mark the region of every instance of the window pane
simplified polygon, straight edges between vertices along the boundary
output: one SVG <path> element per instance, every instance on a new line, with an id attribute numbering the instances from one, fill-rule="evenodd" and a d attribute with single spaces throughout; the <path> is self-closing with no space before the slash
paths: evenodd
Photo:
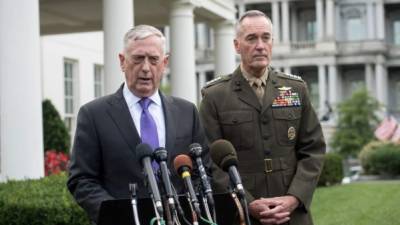
<path id="1" fill-rule="evenodd" d="M 394 39 L 394 44 L 399 45 L 400 45 L 400 21 L 394 21 L 393 36 L 394 34 L 393 41 Z"/>
<path id="2" fill-rule="evenodd" d="M 361 18 L 349 18 L 347 21 L 347 36 L 348 40 L 352 41 L 355 40 L 361 40 L 363 36 L 363 30 Z"/>
<path id="3" fill-rule="evenodd" d="M 103 85 L 104 87 L 103 80 L 103 66 L 99 65 L 95 65 L 94 72 L 94 94 L 95 98 L 99 97 L 103 95 Z"/>
<path id="4" fill-rule="evenodd" d="M 307 21 L 307 25 L 305 26 L 307 26 L 306 30 L 307 28 L 306 40 L 309 41 L 313 41 L 315 40 L 316 32 L 316 22 L 314 21 Z"/>

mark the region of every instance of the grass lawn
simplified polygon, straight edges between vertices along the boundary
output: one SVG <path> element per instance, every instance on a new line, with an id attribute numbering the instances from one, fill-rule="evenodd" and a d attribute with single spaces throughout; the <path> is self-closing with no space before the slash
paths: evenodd
<path id="1" fill-rule="evenodd" d="M 318 188 L 314 196 L 311 208 L 315 225 L 400 225 L 400 181 L 372 181 L 370 182 L 360 182 L 330 187 Z"/>

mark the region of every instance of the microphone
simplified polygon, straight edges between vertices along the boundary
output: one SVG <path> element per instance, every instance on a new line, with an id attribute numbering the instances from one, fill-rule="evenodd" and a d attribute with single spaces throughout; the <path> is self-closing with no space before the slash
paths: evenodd
<path id="1" fill-rule="evenodd" d="M 238 193 L 239 197 L 245 197 L 245 192 L 242 183 L 241 178 L 237 169 L 238 159 L 234 147 L 230 142 L 226 140 L 220 139 L 212 143 L 210 147 L 210 154 L 213 161 L 224 171 L 229 173 L 230 179 L 232 183 L 236 189 Z"/>
<path id="2" fill-rule="evenodd" d="M 170 180 L 170 176 L 169 170 L 166 163 L 167 159 L 167 152 L 165 148 L 161 147 L 159 147 L 154 151 L 153 155 L 155 159 L 160 166 L 161 176 L 166 194 L 170 208 L 171 208 L 173 212 L 175 209 L 175 204 L 173 196 L 172 188 L 172 184 Z"/>
<path id="3" fill-rule="evenodd" d="M 202 149 L 201 145 L 197 143 L 194 143 L 189 146 L 189 153 L 191 157 L 195 160 L 200 176 L 203 189 L 208 201 L 211 206 L 214 206 L 214 201 L 212 193 L 212 190 L 207 174 L 203 165 L 201 156 L 202 154 Z"/>
<path id="4" fill-rule="evenodd" d="M 184 181 L 185 185 L 188 190 L 189 196 L 192 204 L 196 213 L 197 213 L 200 217 L 201 213 L 199 206 L 199 202 L 195 193 L 193 185 L 191 181 L 191 176 L 190 172 L 192 168 L 192 162 L 189 156 L 182 154 L 177 156 L 176 156 L 173 163 L 175 169 L 179 176 L 181 176 Z"/>
<path id="5" fill-rule="evenodd" d="M 163 208 L 159 191 L 155 177 L 153 171 L 151 163 L 151 159 L 153 152 L 152 148 L 147 144 L 146 143 L 142 143 L 136 146 L 136 154 L 140 161 L 143 168 L 145 174 L 148 180 L 148 184 L 150 185 L 150 190 L 153 196 L 153 199 L 155 203 L 155 206 L 159 215 L 163 215 Z"/>
<path id="6" fill-rule="evenodd" d="M 221 168 L 227 173 L 228 171 L 231 182 L 235 188 L 244 212 L 245 219 L 247 225 L 251 225 L 250 217 L 247 204 L 247 201 L 245 197 L 245 192 L 242 183 L 241 178 L 237 169 L 238 160 L 235 149 L 231 142 L 221 139 L 213 142 L 210 147 L 210 154 L 213 161 Z"/>

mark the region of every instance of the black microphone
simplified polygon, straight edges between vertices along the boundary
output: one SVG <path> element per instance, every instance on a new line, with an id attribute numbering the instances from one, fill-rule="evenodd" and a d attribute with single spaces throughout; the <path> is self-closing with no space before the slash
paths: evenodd
<path id="1" fill-rule="evenodd" d="M 191 181 L 191 176 L 190 172 L 192 168 L 192 162 L 189 156 L 182 154 L 177 156 L 176 156 L 173 163 L 175 169 L 179 176 L 181 176 L 184 181 L 185 185 L 188 190 L 189 195 L 192 204 L 196 213 L 200 216 L 201 214 L 200 208 L 199 206 L 199 202 L 195 193 L 193 185 Z"/>
<path id="2" fill-rule="evenodd" d="M 165 192 L 168 199 L 168 203 L 172 211 L 176 210 L 175 209 L 175 204 L 173 196 L 172 188 L 172 184 L 170 180 L 170 175 L 169 170 L 166 163 L 167 159 L 167 151 L 164 147 L 160 147 L 155 150 L 153 154 L 154 158 L 160 166 L 161 176 L 163 183 Z"/>
<path id="3" fill-rule="evenodd" d="M 163 213 L 163 208 L 161 199 L 159 191 L 155 177 L 153 171 L 151 163 L 151 159 L 153 152 L 152 148 L 147 144 L 146 143 L 142 143 L 136 146 L 136 154 L 140 161 L 143 168 L 145 174 L 148 180 L 148 184 L 150 185 L 150 190 L 153 196 L 153 200 L 154 200 L 157 211 L 162 217 Z"/>
<path id="4" fill-rule="evenodd" d="M 201 156 L 202 154 L 202 149 L 201 145 L 197 143 L 194 143 L 189 146 L 189 153 L 191 157 L 195 160 L 200 176 L 203 189 L 208 201 L 211 206 L 214 206 L 214 201 L 212 193 L 212 190 L 207 174 L 203 165 Z"/>
<path id="5" fill-rule="evenodd" d="M 232 183 L 236 189 L 238 193 L 239 197 L 244 197 L 245 194 L 240 175 L 237 169 L 238 159 L 234 147 L 230 142 L 226 140 L 220 139 L 212 143 L 210 147 L 210 154 L 213 161 L 224 171 L 229 173 L 230 179 Z"/>

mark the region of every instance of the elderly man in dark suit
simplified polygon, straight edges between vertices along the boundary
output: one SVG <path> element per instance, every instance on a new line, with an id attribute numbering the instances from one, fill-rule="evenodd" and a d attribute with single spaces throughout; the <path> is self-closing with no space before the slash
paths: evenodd
<path id="1" fill-rule="evenodd" d="M 189 152 L 188 146 L 192 143 L 199 143 L 204 145 L 205 138 L 199 120 L 197 109 L 192 103 L 178 98 L 165 96 L 159 90 L 160 82 L 168 62 L 168 57 L 165 52 L 165 39 L 162 33 L 156 28 L 145 25 L 140 25 L 128 31 L 124 38 L 124 51 L 119 54 L 120 66 L 125 75 L 125 82 L 116 93 L 95 100 L 81 107 L 78 115 L 77 126 L 72 153 L 67 186 L 80 206 L 86 211 L 93 222 L 97 220 L 99 208 L 102 201 L 119 198 L 129 198 L 129 183 L 137 182 L 139 189 L 138 195 L 144 197 L 148 195 L 147 189 L 144 185 L 144 177 L 140 163 L 136 156 L 135 149 L 138 144 L 142 142 L 149 143 L 153 148 L 164 147 L 168 150 L 168 166 L 173 169 L 172 162 L 176 155 Z M 179 193 L 183 192 L 183 183 L 176 173 L 172 171 L 172 176 L 171 180 Z M 205 150 L 204 163 L 206 167 L 210 165 L 210 160 Z"/>
<path id="2" fill-rule="evenodd" d="M 254 224 L 284 224 L 307 225 L 312 224 L 312 219 L 309 211 L 312 198 L 322 166 L 325 149 L 325 144 L 320 124 L 316 115 L 311 105 L 306 85 L 300 77 L 273 70 L 270 66 L 273 40 L 272 25 L 271 21 L 264 13 L 255 10 L 245 13 L 240 19 L 236 28 L 236 36 L 234 43 L 237 53 L 241 55 L 241 65 L 232 74 L 220 77 L 212 81 L 202 90 L 203 98 L 200 108 L 200 115 L 208 138 L 210 142 L 220 139 L 227 139 L 233 144 L 237 152 L 239 162 L 238 168 L 243 180 L 243 184 L 247 191 L 247 197 L 249 204 L 249 210 L 254 220 Z"/>

